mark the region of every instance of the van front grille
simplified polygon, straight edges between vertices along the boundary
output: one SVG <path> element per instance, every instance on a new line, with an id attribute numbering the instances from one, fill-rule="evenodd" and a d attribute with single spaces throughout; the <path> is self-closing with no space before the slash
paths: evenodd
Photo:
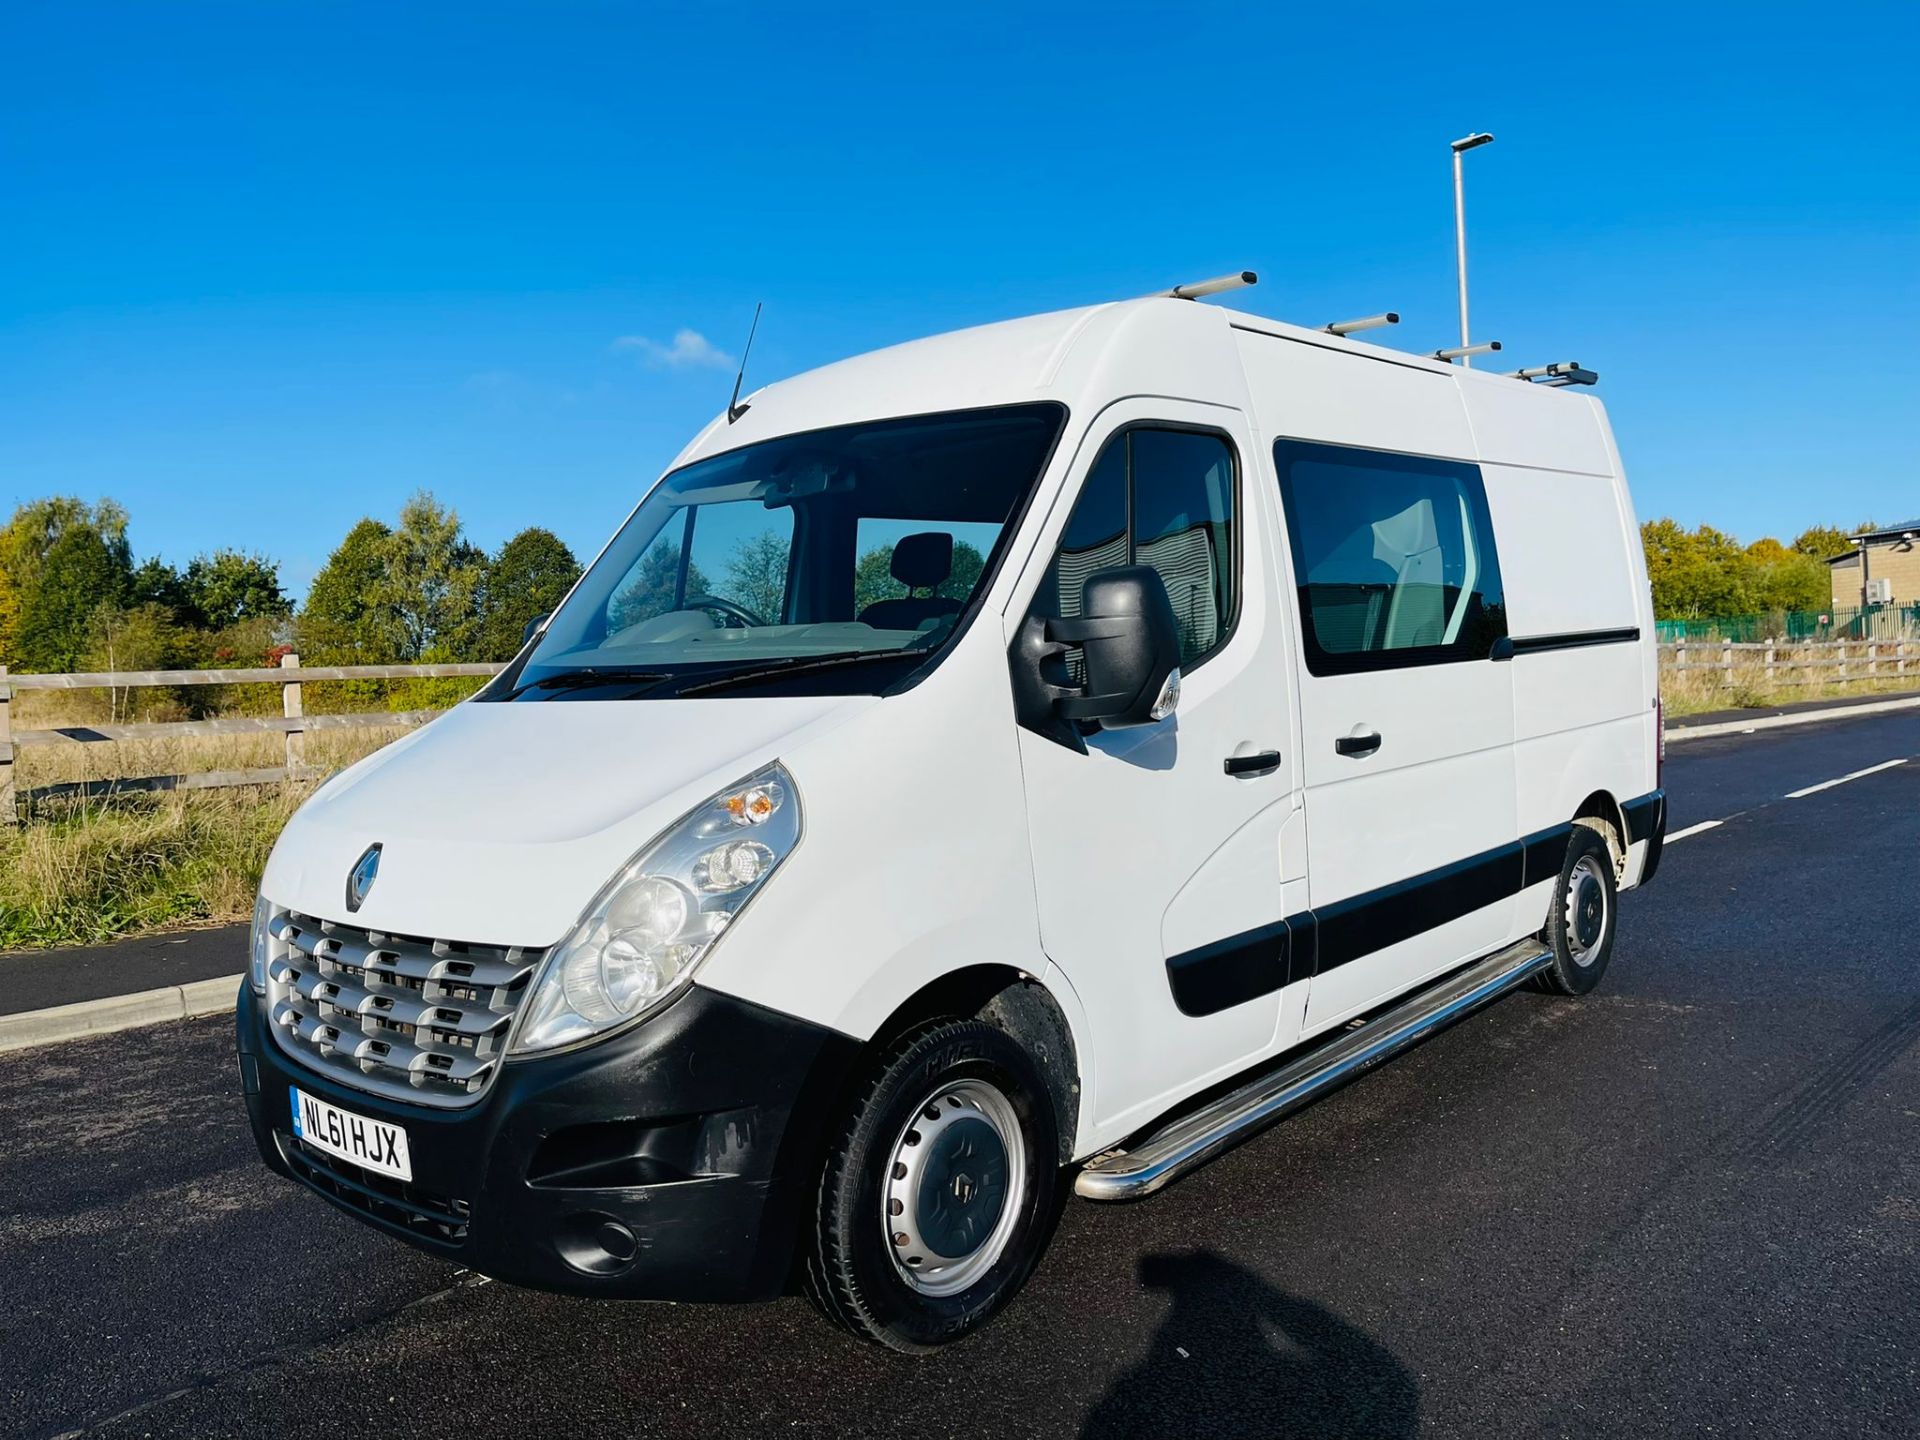
<path id="1" fill-rule="evenodd" d="M 384 934 L 278 909 L 269 921 L 268 1002 L 273 1031 L 281 1047 L 297 1061 L 344 1084 L 390 1098 L 442 1106 L 462 1105 L 480 1096 L 503 1056 L 508 1032 L 544 952 L 513 947 L 491 947 Z"/>

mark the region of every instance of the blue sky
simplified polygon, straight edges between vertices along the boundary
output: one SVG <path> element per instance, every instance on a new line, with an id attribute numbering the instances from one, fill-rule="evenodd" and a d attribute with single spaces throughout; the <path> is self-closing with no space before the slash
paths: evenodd
<path id="1" fill-rule="evenodd" d="M 1920 173 L 1920 5 L 1387 6 L 826 8 L 585 4 L 11 3 L 0 17 L 0 506 L 49 492 L 113 496 L 132 509 L 134 549 L 179 561 L 218 545 L 267 551 L 300 589 L 350 524 L 424 486 L 455 506 L 482 545 L 538 522 L 590 554 L 679 445 L 723 403 L 756 298 L 767 302 L 749 383 L 923 333 L 1134 293 L 1246 266 L 1264 278 L 1238 305 L 1305 323 L 1397 308 L 1396 346 L 1429 349 L 1455 333 L 1448 140 L 1478 128 L 1499 138 L 1469 159 L 1475 330 L 1517 363 L 1572 358 L 1599 369 L 1641 511 L 1755 536 L 1920 511 Z"/>

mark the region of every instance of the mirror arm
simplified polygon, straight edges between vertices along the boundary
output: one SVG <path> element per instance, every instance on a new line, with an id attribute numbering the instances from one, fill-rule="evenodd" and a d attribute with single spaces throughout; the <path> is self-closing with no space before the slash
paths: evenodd
<path id="1" fill-rule="evenodd" d="M 1059 627 L 1076 623 L 1030 615 L 1023 621 L 1017 633 L 1010 655 L 1017 723 L 1035 733 L 1084 755 L 1088 750 L 1080 728 L 1060 712 L 1062 702 L 1079 699 L 1084 694 L 1080 688 L 1058 683 L 1065 675 L 1065 656 L 1074 645 L 1056 634 Z"/>

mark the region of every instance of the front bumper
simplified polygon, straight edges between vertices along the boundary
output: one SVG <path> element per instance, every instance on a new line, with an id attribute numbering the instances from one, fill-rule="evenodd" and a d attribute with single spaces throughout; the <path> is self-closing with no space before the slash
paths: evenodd
<path id="1" fill-rule="evenodd" d="M 623 1033 L 570 1052 L 506 1064 L 481 1100 L 457 1111 L 407 1105 L 343 1086 L 291 1059 L 270 1035 L 262 1001 L 244 986 L 236 1018 L 239 1062 L 252 1133 L 267 1164 L 371 1225 L 493 1277 L 543 1289 L 614 1298 L 750 1300 L 781 1294 L 830 1114 L 860 1046 L 848 1036 L 695 985 L 659 1014 Z M 406 1127 L 414 1180 L 402 1185 L 310 1148 L 291 1133 L 291 1085 L 355 1113 Z"/>

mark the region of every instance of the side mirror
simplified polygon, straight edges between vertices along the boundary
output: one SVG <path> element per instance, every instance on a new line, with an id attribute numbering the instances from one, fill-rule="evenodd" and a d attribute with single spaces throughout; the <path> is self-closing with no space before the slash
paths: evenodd
<path id="1" fill-rule="evenodd" d="M 551 612 L 536 616 L 528 621 L 523 630 L 523 647 L 535 637 L 546 624 L 551 617 Z"/>
<path id="2" fill-rule="evenodd" d="M 1075 721 L 1116 728 L 1154 723 L 1172 714 L 1179 698 L 1179 631 L 1163 581 L 1150 566 L 1128 566 L 1099 571 L 1085 581 L 1081 615 L 1068 619 L 1029 618 L 1016 642 L 1014 660 L 1016 707 L 1021 724 L 1075 748 L 1085 748 Z M 1084 656 L 1086 683 L 1082 688 L 1069 683 L 1064 654 L 1077 646 Z"/>

